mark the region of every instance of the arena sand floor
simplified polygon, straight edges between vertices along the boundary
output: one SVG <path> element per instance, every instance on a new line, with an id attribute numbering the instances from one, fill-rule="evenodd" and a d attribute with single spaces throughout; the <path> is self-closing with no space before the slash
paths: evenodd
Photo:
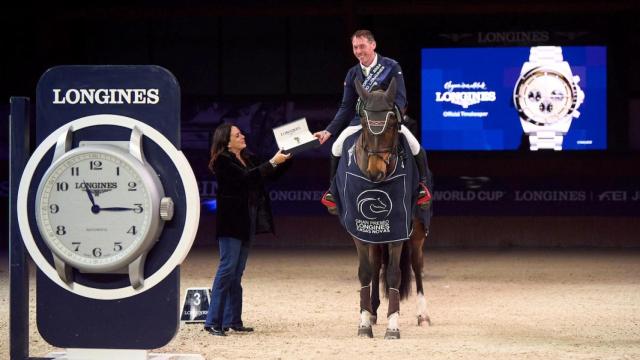
<path id="1" fill-rule="evenodd" d="M 257 330 L 250 334 L 231 333 L 225 338 L 209 336 L 199 324 L 183 324 L 176 337 L 162 349 L 152 349 L 153 353 L 198 353 L 209 359 L 559 359 L 640 359 L 640 250 L 578 250 L 560 249 L 530 250 L 524 249 L 488 250 L 426 249 L 425 254 L 425 289 L 429 314 L 433 323 L 430 327 L 417 327 L 415 317 L 416 307 L 415 286 L 412 296 L 401 304 L 401 340 L 383 340 L 386 323 L 384 316 L 374 328 L 374 339 L 357 338 L 359 289 L 355 248 L 332 250 L 284 250 L 255 248 L 250 256 L 244 280 L 244 322 Z M 189 287 L 209 287 L 216 268 L 218 255 L 215 247 L 200 247 L 193 250 L 182 267 L 182 293 Z M 0 268 L 0 359 L 9 359 L 9 310 L 8 257 L 4 254 Z M 30 355 L 35 357 L 62 350 L 50 346 L 39 336 L 35 324 L 35 295 L 32 266 L 30 317 Z M 386 315 L 386 299 L 379 312 Z"/>

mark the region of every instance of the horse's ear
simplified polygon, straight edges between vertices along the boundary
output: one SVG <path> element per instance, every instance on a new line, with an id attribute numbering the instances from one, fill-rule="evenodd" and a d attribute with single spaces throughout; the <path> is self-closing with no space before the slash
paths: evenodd
<path id="1" fill-rule="evenodd" d="M 397 88 L 395 77 L 393 77 L 385 93 L 385 99 L 390 103 L 394 103 L 395 101 L 396 94 Z"/>
<path id="2" fill-rule="evenodd" d="M 354 81 L 355 88 L 360 98 L 364 101 L 366 100 L 369 94 L 369 93 L 362 85 L 356 78 Z"/>

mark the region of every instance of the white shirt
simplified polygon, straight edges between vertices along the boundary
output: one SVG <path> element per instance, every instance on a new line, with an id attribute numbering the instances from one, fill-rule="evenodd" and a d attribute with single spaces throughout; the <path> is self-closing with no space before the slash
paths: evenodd
<path id="1" fill-rule="evenodd" d="M 372 62 L 369 66 L 365 67 L 364 65 L 360 64 L 362 70 L 365 77 L 368 76 L 370 71 L 377 63 L 378 57 L 376 52 L 375 55 L 375 56 Z"/>

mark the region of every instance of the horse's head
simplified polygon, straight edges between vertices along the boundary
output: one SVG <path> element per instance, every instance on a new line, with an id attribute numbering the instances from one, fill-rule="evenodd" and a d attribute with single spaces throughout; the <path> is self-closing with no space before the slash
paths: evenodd
<path id="1" fill-rule="evenodd" d="M 396 86 L 395 79 L 392 79 L 387 90 L 375 90 L 369 93 L 356 79 L 355 86 L 360 99 L 357 110 L 361 119 L 361 123 L 363 130 L 356 147 L 358 165 L 363 173 L 371 180 L 379 181 L 385 178 L 396 166 L 399 123 L 398 113 L 394 104 L 396 93 Z"/>

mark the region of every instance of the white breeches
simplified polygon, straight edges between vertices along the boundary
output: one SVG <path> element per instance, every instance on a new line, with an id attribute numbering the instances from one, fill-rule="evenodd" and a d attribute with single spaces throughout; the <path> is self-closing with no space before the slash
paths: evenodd
<path id="1" fill-rule="evenodd" d="M 361 129 L 361 125 L 347 126 L 340 134 L 333 144 L 332 148 L 332 152 L 333 156 L 340 157 L 342 153 L 343 145 L 346 138 Z M 409 130 L 402 124 L 399 133 L 403 135 L 408 142 L 412 155 L 415 156 L 420 152 L 421 147 L 418 141 Z"/>

